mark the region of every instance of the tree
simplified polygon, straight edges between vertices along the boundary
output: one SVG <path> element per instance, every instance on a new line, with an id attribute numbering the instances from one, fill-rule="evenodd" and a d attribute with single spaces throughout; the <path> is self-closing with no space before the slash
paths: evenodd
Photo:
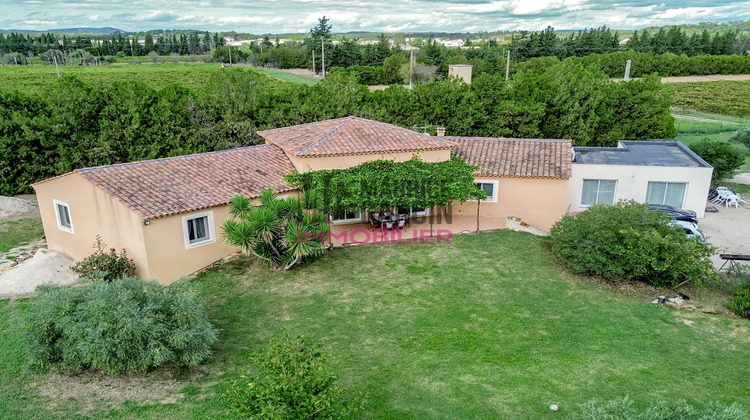
<path id="1" fill-rule="evenodd" d="M 744 155 L 740 149 L 725 141 L 716 141 L 709 138 L 704 139 L 689 146 L 690 149 L 714 167 L 713 178 L 714 182 L 719 182 L 731 177 L 736 169 L 739 169 L 744 163 Z"/>
<path id="2" fill-rule="evenodd" d="M 241 195 L 236 196 L 231 199 L 229 207 L 232 218 L 224 223 L 223 228 L 225 238 L 231 244 L 239 247 L 266 262 L 273 268 L 287 270 L 299 263 L 320 256 L 327 247 L 329 227 L 322 215 L 313 215 L 304 211 L 299 200 L 295 198 L 277 199 L 272 190 L 266 189 L 261 192 L 261 206 L 252 206 L 249 199 Z"/>
<path id="3" fill-rule="evenodd" d="M 330 68 L 330 61 L 333 53 L 331 36 L 332 25 L 329 24 L 329 20 L 324 16 L 318 19 L 318 24 L 309 30 L 310 37 L 305 39 L 305 44 L 307 48 L 308 55 L 312 56 L 313 50 L 315 53 L 315 61 L 314 66 L 317 71 L 323 71 L 323 51 L 325 56 L 325 61 Z"/>
<path id="4" fill-rule="evenodd" d="M 154 43 L 152 35 L 147 33 L 145 37 L 144 44 L 143 53 L 147 55 L 151 52 L 154 51 Z"/>

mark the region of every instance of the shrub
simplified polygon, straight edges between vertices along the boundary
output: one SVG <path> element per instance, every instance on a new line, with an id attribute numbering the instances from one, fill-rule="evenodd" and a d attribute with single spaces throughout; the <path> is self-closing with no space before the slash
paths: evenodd
<path id="1" fill-rule="evenodd" d="M 709 138 L 704 139 L 689 146 L 691 150 L 705 160 L 714 167 L 713 178 L 715 182 L 730 178 L 735 170 L 740 168 L 744 162 L 744 156 L 741 150 L 725 141 L 716 141 Z"/>
<path id="2" fill-rule="evenodd" d="M 746 284 L 746 285 L 736 292 L 726 305 L 729 309 L 736 313 L 736 314 L 746 318 L 750 318 L 750 284 Z"/>
<path id="3" fill-rule="evenodd" d="M 345 417 L 357 408 L 342 401 L 343 389 L 335 384 L 336 378 L 330 373 L 328 362 L 319 350 L 310 344 L 308 339 L 304 337 L 291 338 L 286 334 L 279 338 L 273 338 L 268 346 L 254 357 L 254 371 L 245 371 L 240 380 L 232 381 L 231 387 L 225 395 L 225 399 L 232 404 L 238 414 L 249 417 L 276 419 L 333 419 Z"/>
<path id="4" fill-rule="evenodd" d="M 185 366 L 195 366 L 205 361 L 211 354 L 211 346 L 217 339 L 217 332 L 210 323 L 202 303 L 196 293 L 180 283 L 167 287 L 133 278 L 124 278 L 114 282 L 89 283 L 82 287 L 66 286 L 44 286 L 39 288 L 39 295 L 21 315 L 21 324 L 28 347 L 28 361 L 33 370 L 44 372 L 51 369 L 61 371 L 79 371 L 87 369 L 96 369 L 111 375 L 123 373 L 142 373 L 170 362 Z"/>
<path id="5" fill-rule="evenodd" d="M 552 227 L 550 237 L 554 253 L 574 272 L 599 275 L 614 280 L 628 279 L 644 281 L 655 286 L 673 287 L 686 280 L 691 280 L 697 284 L 718 278 L 709 257 L 713 252 L 713 247 L 694 239 L 689 239 L 680 227 L 668 225 L 669 216 L 662 212 L 650 211 L 647 206 L 631 202 L 618 202 L 612 206 L 596 205 L 576 215 L 566 215 Z"/>
<path id="6" fill-rule="evenodd" d="M 739 131 L 733 136 L 730 139 L 730 141 L 736 142 L 750 148 L 750 128 L 746 128 Z"/>
<path id="7" fill-rule="evenodd" d="M 738 420 L 745 419 L 747 414 L 743 408 L 735 403 L 729 405 L 713 401 L 703 408 L 697 408 L 690 405 L 685 400 L 680 400 L 674 403 L 658 402 L 651 404 L 645 411 L 640 413 L 635 408 L 632 401 L 627 396 L 604 402 L 594 400 L 580 405 L 581 410 L 566 417 L 570 420 L 599 420 L 606 419 L 629 420 L 670 420 L 674 419 L 689 420 Z"/>
<path id="8" fill-rule="evenodd" d="M 134 276 L 136 268 L 135 263 L 128 257 L 125 248 L 118 254 L 115 248 L 111 248 L 105 252 L 106 244 L 98 234 L 96 240 L 93 246 L 97 251 L 92 255 L 86 258 L 72 267 L 72 270 L 80 275 L 84 278 L 94 281 L 111 281 L 123 277 Z"/>

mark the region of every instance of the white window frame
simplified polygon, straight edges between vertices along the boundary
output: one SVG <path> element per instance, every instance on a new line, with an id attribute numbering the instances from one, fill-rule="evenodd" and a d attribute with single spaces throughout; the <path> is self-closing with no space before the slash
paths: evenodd
<path id="1" fill-rule="evenodd" d="M 187 215 L 182 217 L 182 223 L 184 238 L 185 249 L 191 249 L 206 245 L 211 244 L 216 242 L 216 237 L 214 223 L 214 215 L 212 210 L 207 212 L 204 212 Z M 207 223 L 206 227 L 208 235 L 208 238 L 200 241 L 191 243 L 189 237 L 188 221 L 195 219 L 202 218 L 207 216 Z"/>
<path id="2" fill-rule="evenodd" d="M 430 208 L 426 206 L 423 210 L 419 211 L 415 211 L 415 209 L 413 208 L 408 209 L 408 213 L 410 217 L 427 216 L 430 212 Z M 398 212 L 401 209 L 397 209 Z"/>
<path id="3" fill-rule="evenodd" d="M 494 203 L 498 202 L 499 184 L 499 180 L 475 178 L 474 181 L 475 184 L 479 183 L 484 184 L 493 184 L 493 196 L 488 196 L 488 199 L 480 201 L 485 202 L 489 202 Z"/>
<path id="4" fill-rule="evenodd" d="M 330 222 L 333 224 L 346 224 L 361 223 L 365 220 L 363 218 L 364 212 L 360 211 L 358 212 L 354 212 L 356 217 L 352 218 L 338 219 L 333 216 L 335 215 L 330 215 Z"/>
<path id="5" fill-rule="evenodd" d="M 57 225 L 59 230 L 70 233 L 70 234 L 74 234 L 73 224 L 71 210 L 70 212 L 70 207 L 68 203 L 53 199 L 53 204 L 55 212 Z M 70 224 L 70 227 L 64 226 L 61 222 L 61 215 L 58 206 L 62 206 L 66 208 Z"/>
<path id="6" fill-rule="evenodd" d="M 582 180 L 581 184 L 581 188 L 579 198 L 579 207 L 583 208 L 587 208 L 597 204 L 612 205 L 617 201 L 617 188 L 619 183 L 617 179 L 600 179 L 588 178 Z M 600 187 L 601 181 L 610 181 L 614 182 L 613 196 L 612 203 L 607 204 L 605 203 L 599 203 L 599 197 Z M 582 203 L 583 198 L 584 194 L 584 189 L 585 181 L 597 181 L 596 199 L 594 204 L 586 204 Z"/>
<path id="7" fill-rule="evenodd" d="M 685 202 L 689 189 L 689 183 L 684 181 L 661 181 L 651 180 L 647 182 L 646 197 L 644 201 L 648 204 L 653 204 L 664 205 L 668 189 L 670 184 L 680 184 L 684 185 L 683 194 L 681 200 L 681 204 L 678 206 L 673 206 L 679 209 L 684 207 Z M 665 183 L 664 195 L 662 197 L 661 203 L 648 203 L 648 194 L 649 188 L 652 183 Z"/>

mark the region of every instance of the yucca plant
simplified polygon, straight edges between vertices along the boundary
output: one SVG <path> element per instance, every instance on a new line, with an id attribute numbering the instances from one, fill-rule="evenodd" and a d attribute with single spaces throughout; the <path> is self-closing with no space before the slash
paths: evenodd
<path id="1" fill-rule="evenodd" d="M 232 245 L 241 247 L 244 251 L 252 254 L 265 261 L 273 268 L 286 270 L 308 259 L 320 256 L 328 246 L 328 236 L 329 228 L 323 216 L 308 213 L 297 198 L 278 199 L 270 188 L 261 192 L 261 205 L 253 206 L 248 198 L 240 195 L 233 197 L 229 204 L 229 208 L 232 218 L 224 223 L 223 228 L 225 240 Z"/>

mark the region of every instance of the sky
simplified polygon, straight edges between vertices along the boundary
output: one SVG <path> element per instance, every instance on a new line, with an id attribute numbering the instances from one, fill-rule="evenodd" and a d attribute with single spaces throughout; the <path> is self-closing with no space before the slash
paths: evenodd
<path id="1" fill-rule="evenodd" d="M 732 20 L 750 20 L 750 1 L 722 0 L 489 0 L 395 0 L 373 1 L 331 0 L 112 0 L 103 1 L 85 0 L 0 0 L 0 29 L 18 29 L 41 30 L 76 27 L 112 27 L 128 31 L 156 29 L 195 29 L 211 31 L 233 31 L 258 34 L 307 32 L 324 15 L 329 18 L 335 33 L 355 31 L 382 32 L 416 32 L 420 31 L 467 32 L 506 30 L 541 30 L 549 26 L 559 29 L 581 29 L 605 25 L 617 29 L 633 29 L 674 24 L 708 22 L 724 22 Z"/>

